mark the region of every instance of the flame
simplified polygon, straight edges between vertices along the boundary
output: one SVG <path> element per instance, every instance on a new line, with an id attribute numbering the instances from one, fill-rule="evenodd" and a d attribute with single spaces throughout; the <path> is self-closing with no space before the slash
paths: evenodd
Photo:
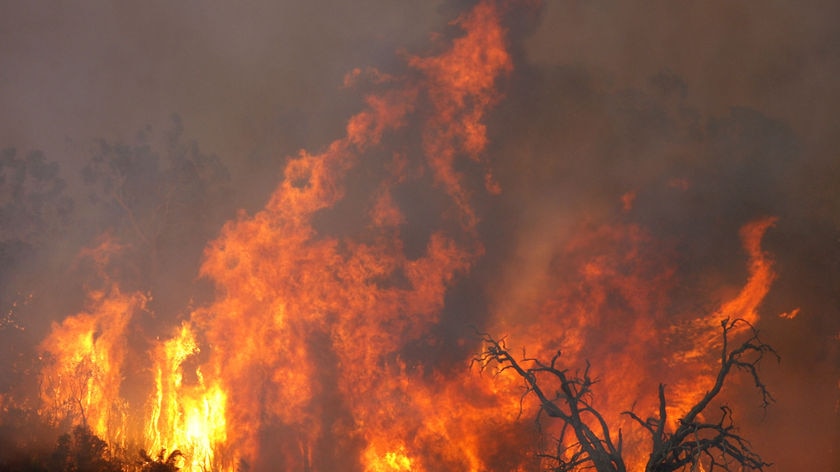
<path id="1" fill-rule="evenodd" d="M 801 308 L 797 307 L 788 312 L 784 312 L 779 314 L 779 317 L 785 319 L 792 319 L 796 318 L 799 314 L 801 310 Z"/>
<path id="2" fill-rule="evenodd" d="M 462 176 L 453 168 L 456 153 L 460 150 L 476 161 L 480 161 L 482 152 L 487 144 L 486 127 L 481 120 L 488 107 L 495 103 L 500 97 L 495 88 L 498 75 L 512 71 L 512 62 L 506 47 L 504 28 L 500 24 L 499 11 L 492 2 L 485 1 L 480 3 L 468 14 L 461 17 L 454 22 L 466 31 L 466 35 L 456 40 L 449 51 L 438 56 L 425 58 L 413 57 L 409 63 L 426 75 L 428 82 L 429 96 L 435 111 L 430 124 L 424 131 L 424 151 L 434 172 L 436 181 L 442 184 L 464 214 L 465 222 L 469 228 L 476 223 L 476 217 L 470 205 L 466 190 L 462 186 Z M 492 193 L 499 193 L 501 189 L 488 170 L 485 174 L 485 186 Z M 461 146 L 452 146 L 453 142 L 458 142 Z"/>
<path id="3" fill-rule="evenodd" d="M 757 311 L 758 306 L 767 294 L 775 277 L 775 273 L 772 269 L 772 259 L 761 249 L 761 240 L 767 229 L 775 224 L 777 218 L 764 218 L 743 226 L 740 233 L 743 245 L 749 256 L 749 278 L 747 283 L 736 297 L 722 305 L 718 311 L 714 314 L 714 318 L 741 318 L 753 324 L 757 322 L 759 317 Z"/>
<path id="4" fill-rule="evenodd" d="M 415 75 L 411 79 L 356 69 L 344 79 L 347 88 L 368 79 L 377 90 L 365 97 L 363 110 L 349 118 L 344 135 L 319 152 L 302 151 L 285 163 L 282 180 L 261 210 L 229 221 L 206 247 L 200 275 L 213 283 L 217 296 L 213 301 L 192 311 L 168 339 L 157 340 L 149 351 L 151 392 L 143 405 L 130 405 L 121 389 L 126 370 L 126 336 L 133 314 L 144 309 L 147 298 L 139 293 L 123 294 L 116 284 L 91 293 L 88 310 L 57 323 L 40 348 L 48 357 L 42 401 L 54 418 L 88 423 L 94 432 L 113 443 L 125 444 L 132 427 L 129 410 L 143 408 L 140 442 L 151 451 L 180 449 L 185 455 L 184 470 L 236 470 L 244 464 L 256 470 L 329 470 L 350 462 L 369 472 L 456 470 L 535 470 L 542 459 L 527 454 L 542 436 L 530 419 L 536 406 L 521 396 L 521 381 L 508 371 L 489 379 L 465 367 L 445 369 L 411 360 L 411 348 L 442 349 L 429 333 L 439 323 L 448 290 L 485 253 L 476 231 L 479 221 L 463 166 L 481 167 L 484 189 L 492 195 L 503 191 L 481 156 L 488 143 L 484 116 L 501 98 L 497 82 L 513 69 L 497 4 L 484 0 L 453 23 L 464 32 L 438 56 L 406 58 Z M 748 278 L 739 294 L 707 313 L 682 313 L 674 324 L 672 293 L 678 282 L 671 250 L 639 225 L 584 221 L 568 234 L 559 235 L 541 274 L 522 276 L 498 297 L 515 295 L 516 303 L 495 303 L 488 331 L 508 334 L 511 343 L 527 347 L 528 354 L 544 359 L 560 349 L 569 367 L 590 360 L 603 384 L 597 402 L 614 431 L 633 429 L 621 412 L 634 407 L 642 415 L 654 412 L 655 381 L 669 382 L 670 416 L 674 422 L 706 390 L 721 317 L 739 317 L 756 324 L 759 306 L 774 279 L 771 259 L 760 247 L 762 236 L 776 220 L 769 218 L 746 224 L 740 233 L 748 258 Z M 424 184 L 443 200 L 441 214 L 417 245 L 405 231 L 411 209 L 397 194 L 407 186 Z M 380 176 L 347 232 L 322 221 L 324 215 L 343 217 L 348 187 L 358 169 Z M 631 465 L 643 464 L 644 435 L 626 434 Z M 421 155 L 399 141 L 419 129 Z M 620 197 L 625 213 L 634 208 L 635 192 Z M 677 178 L 668 185 L 685 190 L 689 181 Z M 649 379 L 651 369 L 661 372 L 664 378 Z"/>
<path id="5" fill-rule="evenodd" d="M 155 388 L 147 424 L 146 439 L 151 445 L 150 451 L 169 450 L 179 450 L 184 453 L 189 470 L 211 470 L 220 466 L 214 459 L 214 449 L 224 444 L 227 439 L 225 417 L 226 394 L 216 385 L 207 386 L 200 369 L 195 371 L 196 378 L 190 383 L 184 381 L 184 363 L 200 351 L 190 324 L 183 323 L 176 336 L 162 343 L 155 354 L 154 380 Z"/>
<path id="6" fill-rule="evenodd" d="M 412 459 L 405 454 L 405 446 L 401 444 L 383 454 L 370 445 L 364 453 L 364 457 L 367 464 L 367 470 L 374 472 L 389 472 L 412 471 Z"/>
<path id="7" fill-rule="evenodd" d="M 146 298 L 138 293 L 124 294 L 115 285 L 107 291 L 92 291 L 89 295 L 87 311 L 65 318 L 60 324 L 54 322 L 51 334 L 39 345 L 46 363 L 42 372 L 42 390 L 41 395 L 44 413 L 56 424 L 66 421 L 76 424 L 86 424 L 97 434 L 116 444 L 125 444 L 127 405 L 120 392 L 124 374 L 123 365 L 126 354 L 126 329 L 134 313 L 144 308 Z"/>
<path id="8" fill-rule="evenodd" d="M 196 410 L 210 449 L 226 444 L 238 446 L 226 464 L 251 461 L 270 455 L 260 438 L 263 431 L 274 428 L 293 445 L 283 450 L 288 469 L 310 467 L 311 451 L 320 442 L 341 435 L 367 444 L 359 458 L 366 470 L 426 470 L 415 452 L 420 443 L 448 441 L 443 417 L 429 423 L 432 394 L 418 398 L 414 384 L 420 373 L 410 373 L 398 357 L 404 344 L 418 340 L 437 320 L 447 291 L 457 274 L 466 272 L 482 250 L 472 234 L 477 221 L 459 173 L 453 169 L 458 155 L 477 160 L 486 143 L 482 114 L 498 99 L 494 82 L 511 67 L 495 5 L 485 1 L 455 23 L 466 31 L 445 54 L 431 58 L 411 57 L 407 63 L 422 74 L 418 83 L 400 82 L 375 73 L 377 83 L 398 86 L 365 98 L 366 108 L 348 121 L 346 137 L 335 141 L 321 154 L 302 153 L 287 163 L 283 180 L 262 211 L 226 224 L 217 240 L 208 245 L 200 274 L 214 282 L 221 297 L 214 303 L 192 313 L 191 324 L 202 332 L 210 349 L 200 379 L 215 379 L 212 389 L 199 381 L 196 388 L 181 387 L 181 363 L 198 349 L 186 328 L 157 355 L 158 394 L 151 420 L 170 432 L 153 431 L 156 444 L 191 444 L 189 435 L 173 433 L 184 428 L 176 419 L 215 391 L 222 402 L 213 410 Z M 399 229 L 405 217 L 391 194 L 394 188 L 416 177 L 409 172 L 404 153 L 396 152 L 388 166 L 390 175 L 375 193 L 368 212 L 368 237 L 357 239 L 320 234 L 312 221 L 317 212 L 332 208 L 344 198 L 344 178 L 364 153 L 378 147 L 386 134 L 404 127 L 421 100 L 430 103 L 434 113 L 422 118 L 424 156 L 436 182 L 451 199 L 465 234 L 456 238 L 442 230 L 432 231 L 421 255 L 407 258 Z M 333 402 L 341 402 L 351 412 L 344 424 L 331 424 L 320 419 L 335 414 Z M 201 422 L 216 416 L 224 417 L 218 430 Z M 481 459 L 472 458 L 470 470 L 483 468 Z M 417 422 L 410 429 L 400 424 L 405 417 Z M 345 82 L 351 86 L 361 73 L 357 72 Z"/>
<path id="9" fill-rule="evenodd" d="M 497 303 L 510 311 L 498 311 L 496 325 L 489 331 L 508 334 L 509 345 L 527 348 L 527 356 L 548 360 L 560 349 L 562 365 L 581 370 L 588 360 L 598 381 L 595 406 L 604 414 L 613 434 L 624 431 L 626 462 L 630 470 L 642 470 L 647 459 L 648 440 L 621 412 L 632 409 L 644 419 L 657 413 L 656 390 L 659 381 L 667 384 L 668 414 L 672 428 L 712 385 L 720 347 L 720 323 L 723 318 L 741 318 L 755 324 L 759 321 L 758 309 L 775 276 L 769 255 L 761 249 L 761 239 L 776 219 L 766 218 L 743 225 L 741 232 L 742 243 L 747 254 L 748 279 L 735 296 L 702 315 L 687 313 L 675 317 L 672 294 L 678 283 L 672 255 L 665 244 L 637 225 L 584 225 L 574 230 L 556 252 L 536 291 L 523 292 L 527 301 L 517 304 Z M 523 283 L 535 284 L 532 278 L 524 278 Z M 515 287 L 502 296 L 518 293 Z M 517 396 L 513 389 L 508 395 Z"/>
<path id="10" fill-rule="evenodd" d="M 636 192 L 631 191 L 623 194 L 620 199 L 622 204 L 622 210 L 626 212 L 632 210 L 634 202 L 636 198 Z"/>

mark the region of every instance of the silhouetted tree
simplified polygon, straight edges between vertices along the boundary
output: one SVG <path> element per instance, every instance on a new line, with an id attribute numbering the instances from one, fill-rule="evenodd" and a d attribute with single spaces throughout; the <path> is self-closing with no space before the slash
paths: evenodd
<path id="1" fill-rule="evenodd" d="M 0 347 L 0 435 L 0 472 L 6 466 L 17 471 L 31 454 L 33 463 L 52 467 L 57 459 L 69 463 L 77 471 L 79 449 L 98 444 L 74 432 L 63 437 L 50 461 L 54 438 L 69 426 L 68 422 L 51 424 L 55 429 L 40 444 L 21 440 L 21 430 L 11 429 L 12 405 L 32 414 L 66 406 L 84 425 L 86 413 L 81 405 L 89 379 L 96 379 L 97 372 L 84 362 L 77 373 L 83 381 L 66 385 L 72 405 L 31 405 L 22 400 L 35 397 L 44 380 L 38 373 L 49 358 L 38 354 L 36 347 L 48 327 L 44 313 L 54 313 L 58 305 L 68 313 L 78 312 L 85 300 L 82 294 L 92 288 L 110 289 L 110 282 L 117 282 L 125 292 L 138 290 L 153 294 L 150 310 L 168 314 L 181 310 L 188 299 L 183 281 L 191 280 L 205 244 L 233 211 L 229 173 L 219 158 L 201 151 L 196 143 L 185 139 L 181 120 L 174 116 L 170 127 L 158 135 L 147 129 L 133 143 L 99 140 L 81 166 L 67 166 L 36 151 L 22 154 L 13 148 L 0 149 Z M 147 318 L 137 318 L 128 332 L 136 352 L 144 352 L 146 339 L 154 339 L 154 330 L 167 328 L 166 323 L 143 323 Z M 114 242 L 115 253 L 101 262 L 82 248 L 97 238 Z M 68 188 L 62 171 L 80 168 L 84 188 Z M 127 393 L 141 399 L 145 392 L 137 388 L 124 388 Z M 145 359 L 130 356 L 125 362 L 138 363 Z M 129 377 L 130 387 L 142 384 Z"/>
<path id="2" fill-rule="evenodd" d="M 55 433 L 48 423 L 33 409 L 16 405 L 10 402 L 5 402 L 0 397 L 0 410 L 2 414 L 0 421 L 0 471 L 4 472 L 39 471 L 46 471 L 46 460 L 55 445 L 54 439 Z"/>
<path id="3" fill-rule="evenodd" d="M 102 209 L 103 225 L 107 223 L 120 239 L 129 244 L 140 246 L 145 253 L 165 251 L 167 244 L 195 243 L 194 236 L 206 237 L 206 230 L 216 231 L 218 224 L 210 218 L 217 215 L 220 209 L 226 206 L 230 190 L 229 173 L 218 157 L 202 152 L 195 142 L 184 142 L 182 122 L 176 115 L 172 119 L 172 127 L 166 132 L 162 143 L 154 143 L 149 129 L 140 134 L 136 143 L 131 144 L 101 140 L 81 172 L 84 182 L 90 190 L 89 200 Z"/>
<path id="4" fill-rule="evenodd" d="M 23 156 L 19 156 L 15 148 L 8 148 L 0 152 L 0 241 L 41 242 L 53 236 L 66 224 L 74 207 L 73 200 L 65 194 L 66 182 L 61 176 L 58 162 L 48 160 L 41 151 L 33 151 Z"/>
<path id="5" fill-rule="evenodd" d="M 204 245 L 218 230 L 224 220 L 233 216 L 229 172 L 217 156 L 203 152 L 196 143 L 185 140 L 181 120 L 174 115 L 171 127 L 159 137 L 148 129 L 140 133 L 135 143 L 99 141 L 82 171 L 83 181 L 88 191 L 88 200 L 96 210 L 91 212 L 91 238 L 107 231 L 123 248 L 121 256 L 113 261 L 113 274 L 124 288 L 151 291 L 157 300 L 163 302 L 169 297 L 176 299 L 184 294 L 177 282 L 189 279 L 201 256 Z"/>
<path id="6" fill-rule="evenodd" d="M 74 202 L 67 194 L 65 181 L 61 176 L 59 162 L 48 159 L 39 150 L 21 154 L 14 147 L 0 150 L 0 360 L 0 415 L 12 418 L 18 414 L 25 398 L 35 390 L 34 373 L 39 365 L 32 337 L 36 335 L 43 306 L 38 306 L 39 296 L 48 287 L 55 274 L 51 268 L 57 252 L 50 249 L 62 240 L 73 216 Z M 18 442 L 21 437 L 5 438 L 7 421 L 0 418 L 0 443 L 9 441 Z"/>
<path id="7" fill-rule="evenodd" d="M 770 465 L 751 449 L 750 443 L 735 431 L 729 407 L 723 406 L 718 421 L 706 421 L 707 409 L 720 392 L 733 369 L 744 371 L 753 380 L 765 407 L 774 400 L 758 374 L 757 366 L 766 355 L 778 356 L 773 348 L 759 339 L 757 330 L 744 319 L 722 321 L 722 338 L 721 363 L 713 387 L 679 420 L 675 429 L 670 431 L 667 423 L 665 386 L 660 384 L 658 390 L 658 415 L 644 420 L 632 411 L 624 411 L 650 435 L 652 443 L 650 456 L 645 468 L 645 472 L 669 472 L 687 470 L 695 471 L 701 463 L 707 471 L 763 470 Z M 602 415 L 592 404 L 592 386 L 597 382 L 589 375 L 590 367 L 588 361 L 583 372 L 573 374 L 557 365 L 561 354 L 557 352 L 548 363 L 534 358 L 515 359 L 508 350 L 504 340 L 482 333 L 485 348 L 474 360 L 483 371 L 495 365 L 497 374 L 511 369 L 524 380 L 526 390 L 522 397 L 533 393 L 540 402 L 539 415 L 545 414 L 562 422 L 555 454 L 543 454 L 555 464 L 551 470 L 558 472 L 593 469 L 599 472 L 625 472 L 626 468 L 622 454 L 623 437 L 620 429 L 615 437 Z M 734 349 L 729 346 L 729 333 L 738 324 L 748 324 L 750 337 Z M 559 389 L 550 394 L 543 385 L 549 378 L 559 383 Z"/>
<path id="8" fill-rule="evenodd" d="M 124 467 L 120 460 L 113 455 L 107 443 L 94 434 L 89 428 L 83 425 L 79 425 L 74 428 L 71 433 L 66 433 L 60 436 L 55 449 L 50 459 L 49 470 L 57 472 L 119 472 Z"/>

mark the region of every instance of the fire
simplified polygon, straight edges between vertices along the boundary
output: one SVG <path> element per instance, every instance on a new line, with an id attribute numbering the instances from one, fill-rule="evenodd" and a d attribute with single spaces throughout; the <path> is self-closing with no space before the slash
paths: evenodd
<path id="1" fill-rule="evenodd" d="M 151 443 L 150 451 L 168 450 L 180 450 L 184 453 L 190 470 L 209 470 L 219 466 L 214 460 L 214 450 L 226 442 L 225 409 L 226 395 L 217 385 L 207 386 L 199 368 L 195 372 L 196 378 L 190 383 L 184 383 L 184 362 L 199 352 L 193 331 L 188 324 L 183 324 L 175 337 L 164 342 L 155 354 L 154 380 L 155 388 L 145 435 L 146 440 Z"/>
<path id="2" fill-rule="evenodd" d="M 503 191 L 481 156 L 488 143 L 485 114 L 501 97 L 497 83 L 513 69 L 497 4 L 485 0 L 454 22 L 464 32 L 439 56 L 406 58 L 415 77 L 404 79 L 370 71 L 377 91 L 365 97 L 365 108 L 347 121 L 346 134 L 318 152 L 303 151 L 286 162 L 281 181 L 262 210 L 229 221 L 206 247 L 200 275 L 214 284 L 216 299 L 191 311 L 169 339 L 156 340 L 148 353 L 151 393 L 143 404 L 129 404 L 121 388 L 126 372 L 126 335 L 134 313 L 145 308 L 146 296 L 122 293 L 116 284 L 90 294 L 89 309 L 57 324 L 40 348 L 48 357 L 42 401 L 50 415 L 88 424 L 95 433 L 116 444 L 142 443 L 150 452 L 182 450 L 185 470 L 236 470 L 244 464 L 256 470 L 333 470 L 349 462 L 368 472 L 456 470 L 533 470 L 541 459 L 523 454 L 540 441 L 540 431 L 530 422 L 535 405 L 521 398 L 521 385 L 513 375 L 479 376 L 464 358 L 462 367 L 445 369 L 412 360 L 411 349 L 440 350 L 430 332 L 439 324 L 448 290 L 473 267 L 486 250 L 478 238 L 479 215 L 472 204 L 473 185 L 462 169 L 480 168 L 484 190 L 492 195 Z M 633 429 L 620 412 L 635 407 L 642 414 L 653 410 L 654 381 L 668 381 L 673 421 L 705 390 L 720 319 L 738 317 L 754 323 L 774 276 L 771 260 L 759 243 L 774 220 L 770 218 L 746 224 L 741 235 L 748 257 L 749 277 L 739 294 L 708 314 L 684 314 L 676 327 L 668 321 L 677 272 L 664 245 L 640 225 L 585 221 L 570 235 L 561 236 L 533 291 L 508 289 L 498 296 L 527 293 L 513 304 L 497 303 L 489 327 L 541 359 L 560 349 L 568 366 L 580 366 L 588 358 L 603 380 L 604 417 L 618 428 Z M 405 231 L 411 205 L 399 193 L 415 186 L 441 199 L 441 214 L 420 238 Z M 346 201 L 356 171 L 381 176 L 360 208 Z M 627 433 L 629 448 L 637 464 L 642 459 L 642 438 Z M 420 153 L 399 142 L 419 130 Z M 635 192 L 620 197 L 625 214 L 635 207 Z M 359 70 L 346 78 L 347 87 L 365 78 Z M 649 370 L 660 370 L 665 378 L 650 380 Z M 133 430 L 143 430 L 140 438 L 128 438 Z M 688 188 L 684 180 L 668 184 Z"/>
<path id="3" fill-rule="evenodd" d="M 363 454 L 368 465 L 368 470 L 372 472 L 389 472 L 412 471 L 412 461 L 405 453 L 405 448 L 402 444 L 394 449 L 383 454 L 371 447 Z"/>
<path id="4" fill-rule="evenodd" d="M 729 317 L 740 317 L 751 323 L 756 323 L 758 319 L 757 307 L 768 293 L 775 275 L 772 269 L 772 262 L 770 258 L 761 248 L 761 240 L 766 231 L 777 222 L 775 218 L 765 218 L 745 225 L 741 230 L 741 237 L 743 245 L 749 256 L 749 280 L 739 294 L 733 299 L 723 304 L 715 315 L 716 318 Z"/>
<path id="5" fill-rule="evenodd" d="M 123 363 L 126 353 L 126 329 L 134 313 L 143 308 L 146 298 L 140 294 L 124 294 L 115 286 L 106 291 L 94 291 L 89 294 L 88 309 L 84 312 L 66 318 L 62 323 L 53 325 L 52 334 L 42 342 L 40 347 L 45 357 L 45 368 L 42 374 L 42 398 L 44 413 L 58 423 L 68 420 L 75 424 L 85 423 L 97 434 L 116 444 L 125 444 L 127 406 L 119 392 L 123 381 Z"/>
<path id="6" fill-rule="evenodd" d="M 758 306 L 766 295 L 775 276 L 769 255 L 761 249 L 761 239 L 776 219 L 766 218 L 746 224 L 741 231 L 742 244 L 747 254 L 747 280 L 736 295 L 704 314 L 687 313 L 675 318 L 672 293 L 678 284 L 675 267 L 669 262 L 672 255 L 664 244 L 637 225 L 582 225 L 557 249 L 551 264 L 540 277 L 549 279 L 538 284 L 545 289 L 525 293 L 525 301 L 512 306 L 513 313 L 498 312 L 496 325 L 489 332 L 508 334 L 509 345 L 527 349 L 527 356 L 548 360 L 560 349 L 562 365 L 581 370 L 588 360 L 599 382 L 596 406 L 605 416 L 613 433 L 623 429 L 627 464 L 631 471 L 643 469 L 649 444 L 643 434 L 633 434 L 635 426 L 621 412 L 631 409 L 645 418 L 656 413 L 656 389 L 659 382 L 667 383 L 668 413 L 672 428 L 712 385 L 720 345 L 720 321 L 725 318 L 741 318 L 753 324 L 758 322 Z M 506 293 L 518 293 L 515 287 Z"/>
<path id="7" fill-rule="evenodd" d="M 409 64 L 423 74 L 419 83 L 399 83 L 397 88 L 366 97 L 367 108 L 348 120 L 347 134 L 318 155 L 304 152 L 287 163 L 283 180 L 263 210 L 225 225 L 219 238 L 208 246 L 200 274 L 214 282 L 221 296 L 215 303 L 192 313 L 191 325 L 205 336 L 209 351 L 193 387 L 183 387 L 183 361 L 199 350 L 187 325 L 157 353 L 156 382 L 158 391 L 151 420 L 169 433 L 152 426 L 149 434 L 158 446 L 195 443 L 189 425 L 197 425 L 209 450 L 225 444 L 237 446 L 224 467 L 270 455 L 260 436 L 266 429 L 275 428 L 293 444 L 282 451 L 289 468 L 309 467 L 314 459 L 308 451 L 324 440 L 338 441 L 338 435 L 369 444 L 359 458 L 368 470 L 424 470 L 409 435 L 419 435 L 421 442 L 447 442 L 444 418 L 429 422 L 431 393 L 420 402 L 412 391 L 422 372 L 410 373 L 397 354 L 406 343 L 416 340 L 437 320 L 445 293 L 457 274 L 466 272 L 481 250 L 471 233 L 477 222 L 459 173 L 454 170 L 455 158 L 461 154 L 477 160 L 486 142 L 481 116 L 497 97 L 493 82 L 511 68 L 495 6 L 485 1 L 457 22 L 467 34 L 456 40 L 449 52 L 435 58 L 409 58 Z M 420 257 L 406 258 L 399 227 L 405 218 L 392 195 L 392 189 L 416 177 L 407 172 L 404 152 L 397 152 L 389 166 L 390 175 L 376 193 L 368 211 L 370 235 L 360 239 L 324 235 L 312 224 L 314 215 L 339 203 L 345 194 L 343 178 L 366 151 L 377 148 L 385 134 L 404 127 L 420 99 L 430 101 L 434 112 L 421 122 L 426 161 L 436 181 L 452 199 L 466 234 L 457 239 L 441 230 L 432 232 Z M 336 401 L 351 412 L 341 424 L 323 423 L 322 417 L 333 415 Z M 199 463 L 212 463 L 212 452 L 199 452 Z M 469 468 L 477 470 L 483 467 L 476 457 Z M 408 430 L 401 422 L 416 421 Z"/>

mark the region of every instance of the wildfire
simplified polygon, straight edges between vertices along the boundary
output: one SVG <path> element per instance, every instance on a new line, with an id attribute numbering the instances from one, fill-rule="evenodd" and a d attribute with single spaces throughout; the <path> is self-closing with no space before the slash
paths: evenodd
<path id="1" fill-rule="evenodd" d="M 770 258 L 761 248 L 761 238 L 776 220 L 769 218 L 745 224 L 741 232 L 742 242 L 748 256 L 746 282 L 734 297 L 722 303 L 718 308 L 702 314 L 689 313 L 680 318 L 673 316 L 671 294 L 677 282 L 668 251 L 641 227 L 633 225 L 584 226 L 560 249 L 543 276 L 549 280 L 540 284 L 547 289 L 528 293 L 525 301 L 513 306 L 514 313 L 497 313 L 497 325 L 488 331 L 509 334 L 510 345 L 526 348 L 528 357 L 548 360 L 560 349 L 562 365 L 581 370 L 589 361 L 599 381 L 597 404 L 614 431 L 624 430 L 625 452 L 630 470 L 642 470 L 647 459 L 648 444 L 643 435 L 627 434 L 636 428 L 622 412 L 633 409 L 644 417 L 655 415 L 657 382 L 667 383 L 668 413 L 672 429 L 682 417 L 705 393 L 712 383 L 719 358 L 721 320 L 740 318 L 752 323 L 758 322 L 757 307 L 765 296 L 775 275 Z"/>
<path id="2" fill-rule="evenodd" d="M 364 109 L 349 119 L 345 135 L 315 154 L 305 151 L 287 160 L 281 181 L 262 210 L 230 220 L 206 248 L 199 275 L 215 284 L 216 300 L 191 312 L 169 338 L 156 341 L 148 354 L 151 392 L 144 404 L 129 404 L 124 391 L 126 334 L 134 313 L 145 308 L 146 296 L 123 293 L 116 284 L 90 294 L 88 309 L 57 324 L 40 348 L 48 358 L 42 401 L 51 416 L 89 425 L 95 433 L 115 444 L 141 443 L 151 451 L 181 449 L 186 470 L 235 470 L 245 464 L 256 470 L 333 470 L 354 462 L 364 471 L 532 470 L 541 459 L 523 454 L 543 437 L 530 419 L 536 405 L 521 399 L 521 382 L 503 372 L 491 379 L 467 368 L 445 369 L 411 360 L 410 349 L 440 350 L 430 334 L 439 321 L 448 291 L 486 251 L 478 237 L 479 216 L 471 200 L 476 187 L 463 169 L 479 170 L 484 191 L 494 195 L 502 191 L 481 155 L 488 143 L 485 114 L 501 97 L 498 82 L 513 70 L 498 5 L 485 0 L 454 22 L 464 32 L 438 56 L 406 58 L 414 78 L 399 78 L 369 70 L 377 91 L 366 96 Z M 741 236 L 748 258 L 749 279 L 737 295 L 709 313 L 687 315 L 677 327 L 668 322 L 676 271 L 658 240 L 639 225 L 584 223 L 574 236 L 558 239 L 558 245 L 537 286 L 519 303 L 494 307 L 489 328 L 539 357 L 561 350 L 569 367 L 591 361 L 605 387 L 599 400 L 610 423 L 625 428 L 636 464 L 642 459 L 641 446 L 621 412 L 634 407 L 643 414 L 652 411 L 656 381 L 668 381 L 673 422 L 705 391 L 720 320 L 726 317 L 758 322 L 758 309 L 774 277 L 771 260 L 759 245 L 773 218 L 745 224 Z M 411 203 L 401 194 L 417 187 L 441 200 L 438 219 L 427 224 L 427 235 L 405 234 Z M 362 204 L 348 203 L 346 196 L 356 170 L 381 177 Z M 620 197 L 625 214 L 636 206 L 635 192 Z M 401 142 L 407 136 L 419 136 L 421 152 Z M 366 78 L 358 70 L 346 79 L 348 87 Z M 129 437 L 134 422 L 142 422 L 142 437 Z M 324 220 L 346 221 L 348 208 L 353 212 L 347 228 Z M 659 369 L 665 378 L 649 379 L 651 369 Z M 674 180 L 670 185 L 686 188 L 685 180 Z"/>
<path id="3" fill-rule="evenodd" d="M 185 455 L 189 470 L 212 470 L 218 465 L 214 460 L 214 449 L 226 441 L 225 409 L 226 395 L 218 386 L 207 386 L 200 368 L 195 370 L 195 378 L 191 384 L 184 382 L 184 362 L 200 351 L 189 324 L 183 324 L 175 337 L 164 342 L 154 356 L 156 363 L 154 370 L 155 391 L 151 405 L 145 437 L 151 444 L 151 451 L 166 450 L 181 450 Z"/>
<path id="4" fill-rule="evenodd" d="M 124 377 L 123 364 L 126 353 L 126 328 L 133 314 L 144 306 L 145 298 L 139 294 L 124 294 L 115 286 L 107 292 L 96 291 L 89 293 L 88 311 L 68 317 L 60 324 L 55 324 L 49 337 L 43 341 L 40 347 L 46 358 L 42 389 L 43 410 L 56 424 L 69 419 L 87 424 L 98 434 L 115 444 L 125 444 L 126 436 L 127 405 L 120 394 L 120 386 Z"/>
<path id="5" fill-rule="evenodd" d="M 405 447 L 402 445 L 398 445 L 395 450 L 389 451 L 383 454 L 371 447 L 364 453 L 365 460 L 368 465 L 368 470 L 378 472 L 387 472 L 412 471 L 412 461 L 405 453 Z"/>

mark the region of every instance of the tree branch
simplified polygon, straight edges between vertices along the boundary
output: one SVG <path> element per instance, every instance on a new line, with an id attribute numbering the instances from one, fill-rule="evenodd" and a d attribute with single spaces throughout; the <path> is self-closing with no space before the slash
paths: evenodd
<path id="1" fill-rule="evenodd" d="M 540 412 L 561 420 L 564 424 L 556 456 L 541 454 L 540 456 L 552 459 L 557 466 L 553 469 L 559 472 L 577 470 L 581 467 L 593 467 L 598 472 L 625 472 L 626 468 L 621 455 L 622 439 L 620 430 L 617 443 L 613 443 L 607 423 L 602 416 L 591 404 L 588 399 L 591 395 L 591 387 L 594 383 L 589 374 L 590 366 L 588 362 L 582 376 L 569 376 L 568 371 L 556 368 L 560 352 L 555 353 L 549 364 L 524 356 L 521 362 L 513 358 L 507 349 L 504 339 L 498 340 L 486 333 L 480 333 L 485 344 L 485 349 L 471 362 L 479 365 L 480 371 L 485 371 L 492 365 L 497 365 L 495 376 L 511 368 L 523 379 L 525 386 L 523 397 L 532 392 L 536 395 L 540 403 Z M 560 388 L 553 400 L 549 398 L 539 384 L 539 379 L 542 375 L 559 381 Z M 570 445 L 565 445 L 565 434 L 568 425 L 578 441 Z M 592 429 L 588 423 L 594 420 L 598 427 L 597 432 Z M 531 363 L 532 367 L 524 367 L 522 362 Z"/>
<path id="2" fill-rule="evenodd" d="M 735 432 L 731 417 L 731 410 L 725 406 L 721 407 L 723 413 L 718 423 L 706 423 L 699 421 L 702 414 L 723 388 L 726 380 L 733 368 L 747 372 L 753 380 L 762 400 L 762 408 L 766 408 L 774 399 L 758 375 L 757 366 L 766 355 L 772 355 L 778 360 L 779 356 L 771 346 L 761 341 L 755 328 L 744 319 L 727 319 L 721 322 L 722 332 L 721 365 L 712 388 L 681 418 L 675 431 L 669 435 L 665 430 L 666 422 L 666 401 L 663 384 L 659 385 L 659 417 L 644 421 L 632 412 L 624 412 L 646 429 L 652 436 L 652 451 L 645 470 L 649 472 L 665 472 L 676 471 L 705 457 L 710 471 L 716 468 L 729 472 L 732 464 L 742 468 L 761 471 L 771 464 L 763 461 L 759 455 L 753 452 L 748 441 Z M 746 324 L 750 331 L 750 336 L 737 348 L 729 350 L 729 334 L 738 324 Z"/>

